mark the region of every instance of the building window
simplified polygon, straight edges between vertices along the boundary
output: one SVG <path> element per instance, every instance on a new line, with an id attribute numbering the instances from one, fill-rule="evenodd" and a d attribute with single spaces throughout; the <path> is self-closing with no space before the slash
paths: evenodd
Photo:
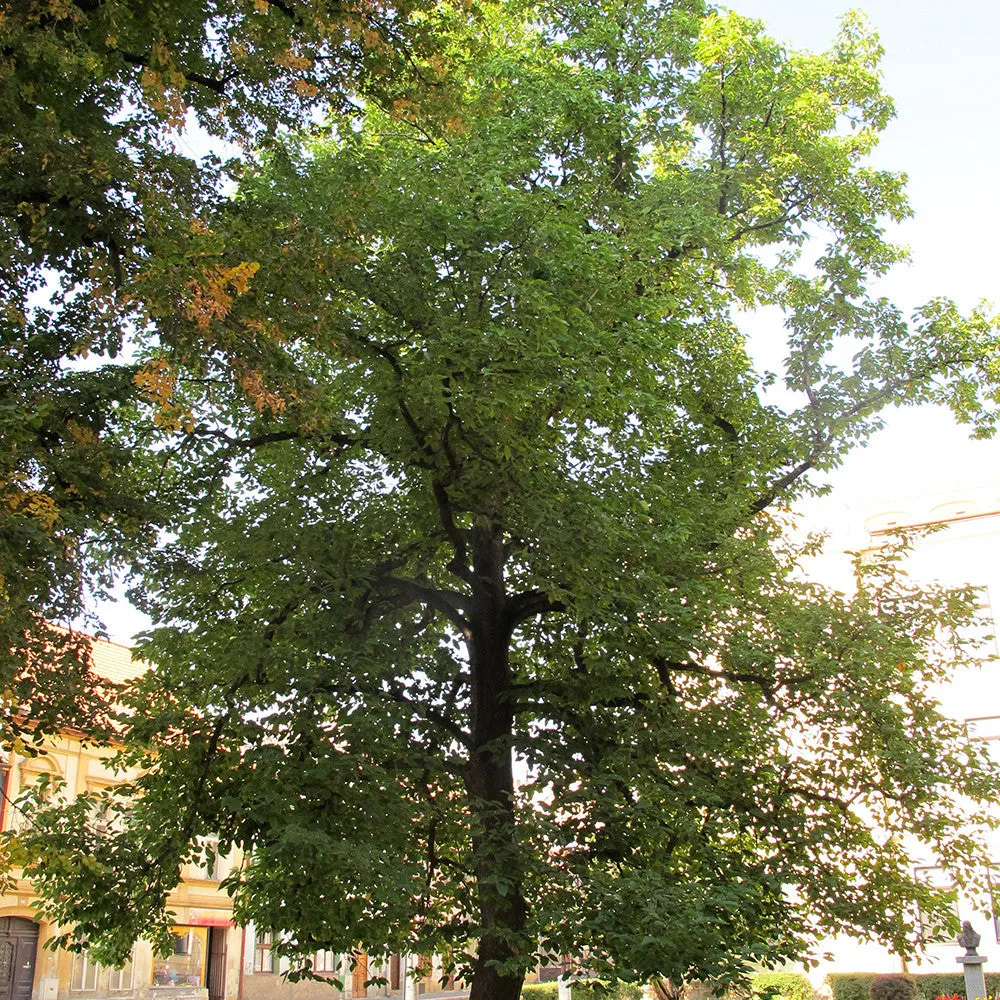
<path id="1" fill-rule="evenodd" d="M 274 969 L 274 958 L 272 950 L 273 937 L 270 931 L 260 931 L 255 934 L 254 953 L 254 973 L 272 973 Z"/>
<path id="2" fill-rule="evenodd" d="M 109 969 L 109 977 L 108 992 L 127 992 L 133 990 L 133 963 L 134 951 L 121 969 Z"/>
<path id="3" fill-rule="evenodd" d="M 989 893 L 991 917 L 997 942 L 1000 943 L 1000 905 L 1000 865 L 994 862 L 987 862 L 986 868 L 987 884 Z"/>
<path id="4" fill-rule="evenodd" d="M 919 866 L 913 870 L 916 880 L 924 882 L 939 890 L 944 890 L 951 895 L 949 919 L 942 919 L 939 915 L 926 913 L 923 909 L 918 907 L 918 925 L 920 941 L 923 946 L 944 944 L 955 945 L 955 928 L 960 922 L 957 898 L 957 889 L 944 870 L 936 866 Z"/>
<path id="5" fill-rule="evenodd" d="M 205 985 L 208 927 L 176 926 L 172 929 L 174 937 L 173 953 L 166 958 L 155 958 L 151 979 L 151 987 L 190 987 L 201 988 Z"/>
<path id="6" fill-rule="evenodd" d="M 340 970 L 340 958 L 337 952 L 326 950 L 321 950 L 314 953 L 313 964 L 313 971 L 317 973 L 338 973 Z"/>
<path id="7" fill-rule="evenodd" d="M 98 966 L 90 962 L 87 953 L 74 953 L 73 957 L 70 990 L 80 992 L 90 992 L 96 990 L 96 983 Z"/>
<path id="8" fill-rule="evenodd" d="M 228 873 L 228 860 L 219 854 L 219 837 L 213 836 L 200 839 L 199 844 L 201 855 L 190 867 L 190 877 L 212 881 L 222 881 Z"/>
<path id="9" fill-rule="evenodd" d="M 966 718 L 965 723 L 966 732 L 970 739 L 983 743 L 990 757 L 996 762 L 1000 763 L 1000 716 L 987 716 L 983 717 Z"/>

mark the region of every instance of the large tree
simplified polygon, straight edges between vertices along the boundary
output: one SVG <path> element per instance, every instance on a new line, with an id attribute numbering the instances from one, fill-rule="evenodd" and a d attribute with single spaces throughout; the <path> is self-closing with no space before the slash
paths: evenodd
<path id="1" fill-rule="evenodd" d="M 143 536 L 158 519 L 142 486 L 130 476 L 131 435 L 122 434 L 120 417 L 138 394 L 131 358 L 136 333 L 155 332 L 157 303 L 150 290 L 163 291 L 178 260 L 197 259 L 204 239 L 198 220 L 240 168 L 240 147 L 261 147 L 278 128 L 303 128 L 332 105 L 343 111 L 363 100 L 380 102 L 426 120 L 449 102 L 449 79 L 474 52 L 474 8 L 407 0 L 397 3 L 332 4 L 317 0 L 169 0 L 154 4 L 132 0 L 20 0 L 0 5 L 0 346 L 0 687 L 4 688 L 0 742 L 18 744 L 84 714 L 99 724 L 102 694 L 88 668 L 87 645 L 45 623 L 70 620 L 84 612 L 87 588 L 101 590 L 112 581 L 123 543 Z M 31 699 L 35 712 L 31 729 L 20 726 L 19 706 Z M 73 678 L 73 684 L 53 684 L 51 674 Z"/>
<path id="2" fill-rule="evenodd" d="M 139 467 L 176 513 L 160 544 L 136 558 L 136 597 L 158 623 L 142 650 L 156 665 L 131 695 L 122 758 L 145 772 L 117 801 L 125 830 L 113 836 L 88 829 L 89 802 L 44 812 L 23 838 L 31 875 L 68 936 L 118 955 L 157 924 L 181 864 L 210 833 L 249 858 L 229 880 L 238 918 L 276 931 L 279 951 L 445 952 L 468 972 L 475 1000 L 513 1000 L 538 953 L 575 955 L 609 976 L 725 977 L 804 954 L 820 934 L 844 929 L 912 949 L 913 904 L 941 908 L 943 900 L 911 880 L 914 851 L 929 851 L 960 872 L 976 864 L 978 846 L 959 820 L 993 785 L 981 755 L 937 711 L 929 687 L 975 651 L 966 630 L 975 596 L 908 587 L 893 554 L 859 565 L 858 592 L 844 595 L 802 578 L 787 508 L 876 427 L 884 406 L 941 399 L 988 431 L 996 332 L 988 319 L 935 301 L 909 321 L 866 287 L 902 255 L 883 228 L 907 212 L 901 177 L 864 165 L 893 108 L 878 86 L 878 42 L 855 17 L 823 55 L 785 53 L 755 23 L 688 5 L 626 1 L 564 9 L 480 60 L 441 136 L 421 135 L 387 110 L 334 116 L 322 134 L 273 149 L 220 211 L 199 221 L 211 242 L 193 266 L 178 262 L 175 311 L 158 310 L 165 344 L 139 373 L 164 434 Z M 788 322 L 784 406 L 751 362 L 738 314 L 763 305 L 780 306 Z"/>

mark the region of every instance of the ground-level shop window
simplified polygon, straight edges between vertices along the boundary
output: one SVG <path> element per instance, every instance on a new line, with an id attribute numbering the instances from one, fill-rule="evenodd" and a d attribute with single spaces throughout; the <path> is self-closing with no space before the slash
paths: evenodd
<path id="1" fill-rule="evenodd" d="M 272 951 L 272 933 L 268 931 L 258 931 L 255 936 L 254 955 L 254 971 L 258 973 L 269 973 L 274 971 L 274 959 Z"/>
<path id="2" fill-rule="evenodd" d="M 172 928 L 173 934 L 173 953 L 165 958 L 155 957 L 151 980 L 151 987 L 189 987 L 202 988 L 205 984 L 205 977 L 208 931 L 208 927 L 176 926 Z"/>
<path id="3" fill-rule="evenodd" d="M 79 992 L 96 990 L 96 983 L 98 966 L 90 961 L 86 952 L 82 953 L 74 953 L 73 958 L 70 989 Z"/>

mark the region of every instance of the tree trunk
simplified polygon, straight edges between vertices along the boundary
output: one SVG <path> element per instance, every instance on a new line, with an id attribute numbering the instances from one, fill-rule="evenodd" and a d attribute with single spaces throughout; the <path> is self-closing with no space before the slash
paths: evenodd
<path id="1" fill-rule="evenodd" d="M 473 844 L 481 927 L 470 1000 L 518 1000 L 529 956 L 523 955 L 527 909 L 523 893 L 522 863 L 515 827 L 512 737 L 514 720 L 509 657 L 512 630 L 506 606 L 502 538 L 496 526 L 474 528 L 473 564 L 476 576 L 475 603 L 470 615 L 470 635 L 468 642 L 471 682 L 471 752 L 465 779 L 474 827 Z M 520 956 L 523 960 L 518 967 L 500 974 L 495 963 L 509 963 Z"/>

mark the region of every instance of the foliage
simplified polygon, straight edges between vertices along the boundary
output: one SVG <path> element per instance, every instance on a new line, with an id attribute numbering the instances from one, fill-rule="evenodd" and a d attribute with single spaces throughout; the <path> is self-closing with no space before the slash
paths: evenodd
<path id="1" fill-rule="evenodd" d="M 593 985 L 585 980 L 572 982 L 572 995 L 575 1000 L 641 1000 L 642 989 L 638 984 L 618 982 L 613 984 L 600 982 Z M 557 1000 L 559 989 L 558 982 L 528 983 L 521 987 L 521 1000 Z"/>
<path id="2" fill-rule="evenodd" d="M 964 975 L 959 972 L 954 973 L 931 973 L 914 975 L 918 990 L 921 996 L 927 1000 L 943 995 L 951 997 L 956 995 L 965 1000 L 966 994 Z M 1000 988 L 1000 973 L 992 973 L 986 972 L 985 977 L 988 996 L 996 996 Z"/>
<path id="3" fill-rule="evenodd" d="M 914 1000 L 918 992 L 917 982 L 909 974 L 882 974 L 874 977 L 869 988 L 869 994 L 870 1000 Z"/>
<path id="4" fill-rule="evenodd" d="M 125 544 L 147 544 L 158 517 L 129 473 L 133 436 L 122 433 L 121 418 L 131 411 L 144 379 L 129 362 L 138 333 L 153 335 L 157 312 L 172 309 L 170 276 L 180 266 L 186 282 L 207 248 L 199 217 L 238 173 L 242 149 L 259 145 L 279 127 L 304 127 L 332 103 L 343 108 L 362 98 L 382 101 L 404 120 L 447 114 L 452 76 L 475 51 L 469 8 L 415 0 L 341 8 L 312 0 L 169 0 L 154 4 L 132 0 L 27 0 L 2 7 L 0 26 L 0 250 L 0 567 L 0 669 L 5 707 L 0 742 L 7 747 L 77 719 L 98 724 L 104 706 L 80 639 L 66 640 L 43 623 L 82 617 L 89 588 L 99 594 L 111 583 Z M 7 689 L 32 688 L 33 730 L 20 726 Z M 66 690 L 53 689 L 50 674 L 65 669 L 76 650 Z M 180 416 L 164 406 L 155 415 L 160 426 L 174 426 Z M 230 153 L 225 164 L 209 148 Z"/>
<path id="5" fill-rule="evenodd" d="M 80 616 L 86 586 L 99 590 L 111 583 L 111 575 L 91 557 L 100 543 L 107 558 L 121 558 L 123 539 L 140 535 L 149 507 L 130 483 L 128 451 L 109 424 L 108 413 L 133 391 L 129 374 L 121 368 L 89 373 L 60 371 L 60 363 L 37 338 L 0 337 L 0 432 L 5 446 L 0 451 L 0 707 L 0 747 L 17 752 L 35 752 L 46 736 L 70 726 L 98 733 L 106 724 L 108 689 L 90 670 L 90 640 L 47 623 Z"/>
<path id="6" fill-rule="evenodd" d="M 749 982 L 751 997 L 758 998 L 780 1000 L 813 1000 L 814 992 L 811 984 L 805 975 L 798 973 L 776 972 L 756 973 Z"/>
<path id="7" fill-rule="evenodd" d="M 870 997 L 870 986 L 876 974 L 872 973 L 831 973 L 826 976 L 826 981 L 831 990 L 832 1000 L 865 1000 Z"/>
<path id="8" fill-rule="evenodd" d="M 987 757 L 937 711 L 930 689 L 957 663 L 975 662 L 975 593 L 908 585 L 897 546 L 858 560 L 858 591 L 844 595 L 803 579 L 788 507 L 877 427 L 884 406 L 939 400 L 987 432 L 995 419 L 996 330 L 990 317 L 934 301 L 909 321 L 865 288 L 903 254 L 882 231 L 907 213 L 901 177 L 864 163 L 892 111 L 878 84 L 878 43 L 853 15 L 827 54 L 788 53 L 736 14 L 703 14 L 699 4 L 618 2 L 543 15 L 477 60 L 461 104 L 440 135 L 419 134 L 375 104 L 270 148 L 229 203 L 199 215 L 199 257 L 179 261 L 148 297 L 161 340 L 137 373 L 159 432 L 129 468 L 172 516 L 158 542 L 135 552 L 136 597 L 158 623 L 142 650 L 158 666 L 128 693 L 120 762 L 142 768 L 119 834 L 97 835 L 81 808 L 39 805 L 22 845 L 49 916 L 102 961 L 124 957 L 134 937 L 168 925 L 164 896 L 207 834 L 249 857 L 227 882 L 237 919 L 275 930 L 275 953 L 298 959 L 318 949 L 450 955 L 478 999 L 515 1000 L 537 953 L 584 956 L 590 970 L 609 979 L 731 980 L 802 955 L 824 933 L 863 932 L 912 951 L 915 913 L 944 913 L 948 899 L 912 878 L 912 848 L 967 876 L 983 855 L 971 822 L 996 785 Z M 740 310 L 767 304 L 783 309 L 788 325 L 787 406 L 772 400 L 735 320 Z"/>
<path id="9" fill-rule="evenodd" d="M 522 985 L 521 994 L 522 1000 L 558 1000 L 558 983 L 552 982 L 546 983 L 526 983 Z"/>
<path id="10" fill-rule="evenodd" d="M 951 997 L 957 995 L 964 1000 L 965 996 L 965 985 L 964 976 L 959 973 L 937 973 L 911 974 L 911 978 L 915 981 L 918 993 L 925 1000 L 931 1000 L 939 996 Z M 875 974 L 869 973 L 835 973 L 827 975 L 827 981 L 830 986 L 833 1000 L 863 1000 L 870 995 L 869 990 Z M 995 996 L 1000 988 L 1000 973 L 986 973 L 987 992 Z"/>
<path id="11" fill-rule="evenodd" d="M 584 981 L 574 983 L 572 989 L 573 997 L 577 1000 L 618 1000 L 641 1000 L 644 994 L 640 984 L 617 981 L 613 983 L 602 981 Z"/>

